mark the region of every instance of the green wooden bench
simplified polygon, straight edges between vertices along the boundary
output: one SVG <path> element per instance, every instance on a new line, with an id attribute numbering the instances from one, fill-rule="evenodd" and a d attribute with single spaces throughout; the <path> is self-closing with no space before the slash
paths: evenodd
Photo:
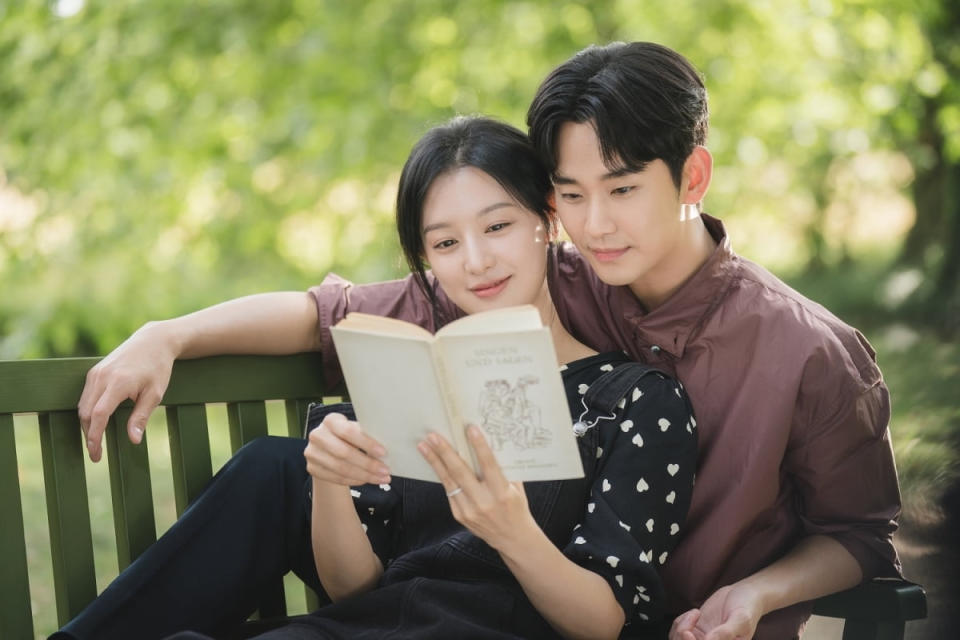
<path id="1" fill-rule="evenodd" d="M 0 639 L 9 640 L 29 639 L 50 630 L 36 628 L 30 593 L 30 579 L 18 469 L 42 466 L 50 539 L 57 621 L 63 625 L 97 595 L 91 520 L 84 465 L 85 453 L 76 408 L 87 370 L 99 360 L 95 358 L 0 361 L 0 513 L 6 521 L 0 529 Z M 267 433 L 267 401 L 283 400 L 286 434 L 300 438 L 307 404 L 324 394 L 318 353 L 289 356 L 222 356 L 177 362 L 163 403 L 168 433 L 176 508 L 178 516 L 212 475 L 207 405 L 226 403 L 230 444 L 234 451 L 250 440 Z M 157 537 L 147 445 L 133 446 L 127 438 L 125 426 L 131 407 L 124 405 L 113 416 L 105 437 L 118 563 L 121 571 Z M 815 613 L 845 619 L 844 640 L 903 638 L 905 621 L 926 617 L 925 595 L 919 586 L 899 581 L 877 581 L 816 601 Z M 14 414 L 35 414 L 42 460 L 18 458 L 14 433 Z M 283 584 L 278 584 L 273 595 L 260 604 L 259 615 L 265 619 L 287 613 Z M 306 600 L 308 609 L 317 601 L 309 588 Z"/>

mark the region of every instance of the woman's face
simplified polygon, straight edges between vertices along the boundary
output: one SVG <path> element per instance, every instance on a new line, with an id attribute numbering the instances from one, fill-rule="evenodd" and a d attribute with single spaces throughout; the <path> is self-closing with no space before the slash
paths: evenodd
<path id="1" fill-rule="evenodd" d="M 434 181 L 427 192 L 421 224 L 424 243 L 424 256 L 447 296 L 467 314 L 521 304 L 533 304 L 539 308 L 543 317 L 550 304 L 546 284 L 547 232 L 538 215 L 522 207 L 492 176 L 474 168 L 466 167 L 443 174 Z"/>

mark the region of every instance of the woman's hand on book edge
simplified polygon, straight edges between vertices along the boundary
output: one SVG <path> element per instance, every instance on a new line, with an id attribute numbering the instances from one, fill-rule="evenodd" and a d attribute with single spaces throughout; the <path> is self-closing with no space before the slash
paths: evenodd
<path id="1" fill-rule="evenodd" d="M 338 413 L 331 413 L 325 417 L 322 423 L 310 432 L 304 454 L 308 473 L 317 479 L 336 484 L 351 486 L 366 484 L 386 484 L 390 482 L 390 471 L 381 458 L 386 455 L 386 450 L 379 442 L 364 432 L 360 424 Z"/>
<path id="2" fill-rule="evenodd" d="M 508 481 L 480 429 L 474 425 L 469 425 L 467 429 L 468 440 L 476 453 L 480 473 L 478 477 L 447 440 L 433 432 L 417 447 L 434 470 L 448 495 L 452 513 L 455 519 L 496 550 L 520 540 L 529 526 L 538 528 L 530 512 L 522 483 Z"/>

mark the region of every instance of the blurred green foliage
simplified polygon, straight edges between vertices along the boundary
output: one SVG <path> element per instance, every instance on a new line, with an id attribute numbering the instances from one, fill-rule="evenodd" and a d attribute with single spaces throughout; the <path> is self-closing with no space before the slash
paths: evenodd
<path id="1" fill-rule="evenodd" d="M 644 39 L 661 42 L 686 54 L 705 74 L 713 110 L 710 144 L 718 166 L 706 207 L 727 220 L 739 250 L 777 269 L 836 265 L 869 251 L 899 246 L 915 221 L 938 212 L 914 206 L 917 177 L 937 167 L 960 165 L 960 47 L 951 0 L 854 0 L 671 2 L 399 1 L 245 0 L 159 1 L 24 0 L 0 6 L 0 358 L 102 354 L 148 319 L 177 315 L 228 298 L 264 290 L 307 288 L 331 269 L 360 282 L 403 273 L 391 223 L 392 201 L 399 169 L 412 143 L 431 125 L 456 113 L 485 112 L 521 126 L 536 86 L 551 68 L 591 42 Z M 957 214 L 941 214 L 913 263 L 927 283 L 951 251 L 943 230 Z M 923 137 L 931 125 L 940 138 Z"/>
<path id="2" fill-rule="evenodd" d="M 960 374 L 957 345 L 916 327 L 917 319 L 944 318 L 940 325 L 960 325 L 960 12 L 956 0 L 647 0 L 572 1 L 336 0 L 0 0 L 0 359 L 105 354 L 146 320 L 174 316 L 233 297 L 266 290 L 304 289 L 332 270 L 361 283 L 404 273 L 392 226 L 393 198 L 399 171 L 410 147 L 428 127 L 457 113 L 484 112 L 520 126 L 538 83 L 552 68 L 586 45 L 614 40 L 654 40 L 681 51 L 704 73 L 712 109 L 710 143 L 716 169 L 706 208 L 725 219 L 739 251 L 790 277 L 792 284 L 864 329 L 876 347 L 893 396 L 894 441 L 909 517 L 922 520 L 944 485 L 956 479 L 960 411 L 955 400 Z M 45 556 L 39 471 L 26 469 L 25 500 L 33 556 Z M 34 599 L 50 616 L 41 628 L 53 627 L 52 593 L 40 591 Z M 103 493 L 95 522 L 110 512 Z M 98 537 L 98 559 L 113 555 Z"/>

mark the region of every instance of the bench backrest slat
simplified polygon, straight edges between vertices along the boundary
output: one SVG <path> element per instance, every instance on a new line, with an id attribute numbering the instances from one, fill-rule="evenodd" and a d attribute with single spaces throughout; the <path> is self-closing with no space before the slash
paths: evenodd
<path id="1" fill-rule="evenodd" d="M 227 411 L 230 434 L 231 448 L 234 453 L 245 444 L 258 437 L 267 435 L 267 421 L 265 405 L 261 402 L 235 402 L 227 404 Z"/>
<path id="2" fill-rule="evenodd" d="M 0 638 L 34 638 L 29 588 L 29 581 L 21 499 L 13 419 L 11 414 L 0 414 L 0 511 L 5 521 L 4 526 L 0 526 L 0 547 L 4 554 L 3 569 L 0 573 L 0 630 Z"/>
<path id="3" fill-rule="evenodd" d="M 123 570 L 151 544 L 156 540 L 156 527 L 148 451 L 148 435 L 145 431 L 140 445 L 133 445 L 128 438 L 126 426 L 131 412 L 130 408 L 121 407 L 111 418 L 105 435 L 119 570 Z"/>
<path id="4" fill-rule="evenodd" d="M 58 622 L 63 624 L 80 612 L 85 605 L 96 596 L 96 586 L 91 527 L 83 456 L 85 456 L 77 411 L 55 411 L 39 414 L 40 438 L 52 556 Z"/>
<path id="5" fill-rule="evenodd" d="M 167 406 L 166 414 L 177 516 L 181 515 L 187 506 L 206 484 L 212 475 L 212 468 L 208 430 L 206 408 L 203 404 L 191 404 L 180 406 Z"/>
<path id="6" fill-rule="evenodd" d="M 284 404 L 287 427 L 287 435 L 291 437 L 302 438 L 304 434 L 304 427 L 306 420 L 309 402 L 305 400 L 286 400 Z"/>

